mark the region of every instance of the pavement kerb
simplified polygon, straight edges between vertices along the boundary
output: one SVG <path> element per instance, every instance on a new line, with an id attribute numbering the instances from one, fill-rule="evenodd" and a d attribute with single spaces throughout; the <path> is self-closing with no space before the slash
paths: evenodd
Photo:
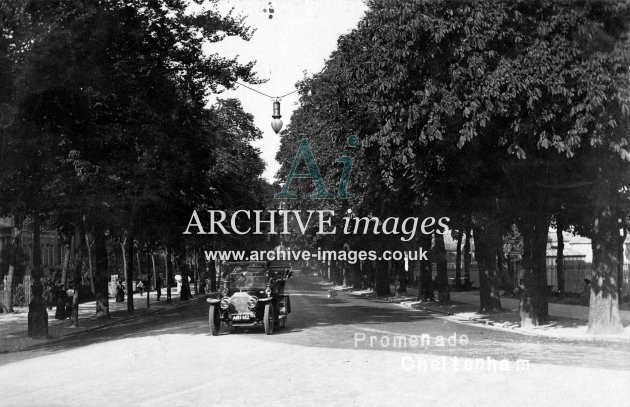
<path id="1" fill-rule="evenodd" d="M 448 316 L 452 316 L 461 321 L 468 321 L 487 326 L 491 326 L 496 329 L 506 330 L 523 335 L 549 338 L 580 342 L 591 342 L 606 343 L 610 342 L 619 343 L 629 343 L 630 341 L 624 338 L 604 337 L 574 337 L 562 335 L 556 335 L 539 332 L 535 332 L 523 329 L 519 326 L 503 323 L 491 321 L 483 318 L 475 317 L 464 317 L 452 312 L 426 306 L 416 306 L 414 307 L 401 304 L 403 302 L 408 300 L 399 300 L 395 298 L 384 302 L 382 298 L 372 297 L 375 302 L 396 304 L 401 305 L 406 308 L 420 310 L 442 314 Z M 352 296 L 359 298 L 371 298 L 368 296 Z M 347 295 L 353 295 L 349 293 Z"/>
<path id="2" fill-rule="evenodd" d="M 519 326 L 503 323 L 491 321 L 483 318 L 475 317 L 464 317 L 451 312 L 441 310 L 429 307 L 406 307 L 412 309 L 421 309 L 427 311 L 433 312 L 456 317 L 456 319 L 463 321 L 470 321 L 482 325 L 491 326 L 497 329 L 504 330 L 508 330 L 523 335 L 549 338 L 580 342 L 586 342 L 607 343 L 611 342 L 618 343 L 630 343 L 628 339 L 623 338 L 605 337 L 574 337 L 563 335 L 556 335 L 540 332 L 536 332 L 523 329 Z"/>
<path id="3" fill-rule="evenodd" d="M 205 294 L 198 297 L 191 298 L 190 300 L 182 301 L 176 303 L 169 307 L 163 307 L 154 309 L 141 314 L 133 314 L 114 321 L 104 323 L 104 324 L 78 331 L 65 333 L 53 338 L 47 338 L 45 341 L 27 346 L 18 350 L 14 350 L 0 351 L 1 354 L 33 350 L 54 342 L 74 337 L 77 337 L 83 334 L 95 331 L 118 324 L 145 316 L 157 313 L 185 305 L 191 302 L 196 301 L 202 304 L 209 295 Z"/>
<path id="4" fill-rule="evenodd" d="M 136 319 L 140 317 L 157 313 L 174 308 L 187 304 L 191 302 L 196 301 L 199 303 L 204 302 L 208 295 L 205 294 L 198 297 L 192 298 L 188 300 L 184 301 L 180 301 L 170 307 L 162 307 L 153 309 L 141 314 L 132 314 L 117 320 L 105 323 L 101 325 L 78 331 L 74 332 L 69 332 L 61 335 L 57 338 L 55 338 L 52 340 L 58 339 L 81 335 L 81 334 L 94 331 L 121 323 Z"/>

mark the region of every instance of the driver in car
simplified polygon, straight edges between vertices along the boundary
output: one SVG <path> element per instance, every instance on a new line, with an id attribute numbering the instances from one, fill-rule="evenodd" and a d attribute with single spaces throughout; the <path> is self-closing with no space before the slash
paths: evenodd
<path id="1" fill-rule="evenodd" d="M 253 287 L 254 283 L 254 276 L 250 273 L 244 272 L 243 274 L 244 280 L 242 280 L 243 287 L 244 286 L 249 288 Z"/>

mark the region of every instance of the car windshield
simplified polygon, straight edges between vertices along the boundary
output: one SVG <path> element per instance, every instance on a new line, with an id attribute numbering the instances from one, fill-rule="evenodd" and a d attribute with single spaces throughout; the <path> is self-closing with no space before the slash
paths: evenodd
<path id="1" fill-rule="evenodd" d="M 236 289 L 253 289 L 266 287 L 265 286 L 266 283 L 264 274 L 254 273 L 246 271 L 238 271 L 231 274 L 230 277 L 231 286 Z"/>
<path id="2" fill-rule="evenodd" d="M 286 269 L 281 267 L 271 267 L 269 271 L 270 278 L 271 277 L 277 279 L 284 278 L 286 273 Z"/>

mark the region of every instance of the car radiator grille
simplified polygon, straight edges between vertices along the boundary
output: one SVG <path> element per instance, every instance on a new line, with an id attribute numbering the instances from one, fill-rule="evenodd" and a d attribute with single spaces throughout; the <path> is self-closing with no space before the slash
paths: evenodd
<path id="1" fill-rule="evenodd" d="M 230 313 L 248 313 L 249 311 L 247 304 L 250 295 L 243 295 L 245 296 L 235 294 L 232 298 L 230 302 Z"/>

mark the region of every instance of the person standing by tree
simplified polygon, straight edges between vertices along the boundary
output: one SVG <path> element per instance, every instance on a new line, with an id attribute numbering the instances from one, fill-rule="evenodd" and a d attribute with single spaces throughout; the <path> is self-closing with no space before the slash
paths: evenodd
<path id="1" fill-rule="evenodd" d="M 121 281 L 119 279 L 116 289 L 116 302 L 124 302 L 124 287 Z"/>
<path id="2" fill-rule="evenodd" d="M 66 293 L 61 283 L 58 283 L 55 289 L 55 300 L 56 306 L 55 319 L 59 319 L 61 320 L 66 319 L 65 307 L 66 305 Z"/>
<path id="3" fill-rule="evenodd" d="M 48 281 L 45 288 L 44 296 L 48 310 L 52 310 L 52 309 L 54 302 L 54 285 L 52 281 Z"/>
<path id="4" fill-rule="evenodd" d="M 161 296 L 161 291 L 163 283 L 160 275 L 159 274 L 156 278 L 156 287 L 157 301 L 159 301 Z"/>

